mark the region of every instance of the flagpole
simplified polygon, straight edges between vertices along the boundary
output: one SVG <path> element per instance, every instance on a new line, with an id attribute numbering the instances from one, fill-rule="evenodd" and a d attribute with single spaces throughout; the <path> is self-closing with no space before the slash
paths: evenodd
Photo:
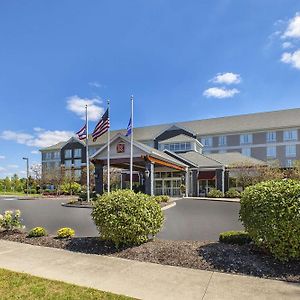
<path id="1" fill-rule="evenodd" d="M 87 196 L 87 200 L 89 203 L 90 199 L 90 187 L 89 189 L 90 183 L 90 179 L 89 162 L 89 158 L 88 135 L 88 107 L 86 104 L 86 170 L 87 174 L 86 178 L 87 182 L 86 181 L 87 187 L 86 185 Z"/>
<path id="2" fill-rule="evenodd" d="M 132 94 L 131 99 L 131 134 L 130 151 L 130 190 L 132 190 L 133 186 L 133 99 L 134 101 L 133 96 Z"/>
<path id="3" fill-rule="evenodd" d="M 107 137 L 108 138 L 107 141 L 107 192 L 110 193 L 110 125 L 109 125 Z M 108 118 L 110 118 L 110 100 L 107 101 L 108 111 Z"/>

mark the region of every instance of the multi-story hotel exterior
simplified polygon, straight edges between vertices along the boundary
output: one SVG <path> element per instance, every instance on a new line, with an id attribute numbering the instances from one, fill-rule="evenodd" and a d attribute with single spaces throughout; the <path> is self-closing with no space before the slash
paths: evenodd
<path id="1" fill-rule="evenodd" d="M 296 159 L 300 159 L 300 109 L 285 110 L 216 118 L 193 121 L 142 127 L 134 129 L 134 140 L 141 146 L 139 150 L 149 152 L 156 149 L 156 155 L 166 155 L 190 168 L 190 178 L 193 169 L 197 168 L 198 183 L 193 182 L 189 179 L 185 179 L 189 184 L 189 193 L 195 195 L 203 188 L 207 187 L 209 179 L 216 182 L 208 184 L 225 189 L 226 171 L 221 174 L 223 182 L 218 185 L 218 170 L 227 168 L 232 164 L 248 160 L 254 163 L 266 162 L 277 160 L 282 167 L 291 167 Z M 80 178 L 82 170 L 86 166 L 85 145 L 74 138 L 67 141 L 42 149 L 42 162 L 43 170 L 60 167 L 76 178 Z M 106 133 L 98 139 L 96 143 L 90 141 L 90 158 L 96 162 L 100 149 L 104 149 L 107 139 Z M 157 178 L 165 176 L 157 169 L 152 189 L 160 193 L 160 186 L 164 185 Z M 121 137 L 126 133 L 126 129 L 111 131 L 112 140 L 117 136 Z M 211 172 L 211 170 L 215 170 L 215 175 L 210 177 L 207 172 Z M 127 167 L 125 165 L 115 163 L 117 167 Z M 171 184 L 168 182 L 162 189 L 167 188 Z M 170 182 L 178 188 L 179 183 Z M 122 154 L 116 154 L 115 160 Z M 164 156 L 164 161 L 169 160 Z M 205 184 L 201 181 L 206 180 Z M 144 149 L 142 145 L 149 150 Z"/>

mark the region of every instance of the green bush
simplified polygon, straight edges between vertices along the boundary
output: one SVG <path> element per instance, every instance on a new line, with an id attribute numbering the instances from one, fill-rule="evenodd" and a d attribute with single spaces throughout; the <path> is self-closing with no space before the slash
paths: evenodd
<path id="1" fill-rule="evenodd" d="M 92 216 L 102 239 L 112 241 L 117 247 L 122 244 L 125 245 L 137 245 L 148 241 L 149 236 L 153 236 L 158 233 L 162 226 L 164 217 L 159 204 L 149 196 L 141 193 L 135 193 L 129 190 L 118 190 L 110 193 L 102 195 L 95 203 L 92 213 Z"/>
<path id="2" fill-rule="evenodd" d="M 66 228 L 62 228 L 57 231 L 57 238 L 67 238 L 71 237 L 75 235 L 75 230 L 72 229 L 72 228 L 64 227 Z"/>
<path id="3" fill-rule="evenodd" d="M 1 215 L 0 213 L 0 229 L 8 230 L 20 229 L 24 228 L 24 227 L 21 222 L 21 214 L 20 210 L 11 211 L 9 210 L 7 211 L 5 211 L 4 215 Z"/>
<path id="4" fill-rule="evenodd" d="M 70 195 L 75 195 L 80 193 L 81 189 L 81 185 L 79 183 L 75 182 L 70 182 L 72 183 L 64 183 L 60 186 L 60 190 L 65 194 Z"/>
<path id="5" fill-rule="evenodd" d="M 256 245 L 261 246 L 269 250 L 278 260 L 286 261 L 300 258 L 300 185 L 299 181 L 289 180 L 282 180 L 280 181 L 268 181 L 260 183 L 250 187 L 246 188 L 241 197 L 241 201 L 240 218 L 244 225 L 246 230 Z"/>
<path id="6" fill-rule="evenodd" d="M 221 191 L 217 189 L 213 188 L 208 192 L 207 196 L 211 198 L 222 198 L 223 196 L 223 195 L 222 191 Z"/>
<path id="7" fill-rule="evenodd" d="M 152 196 L 151 198 L 158 203 L 160 203 L 165 202 L 165 203 L 169 201 L 170 199 L 170 197 L 166 195 L 159 195 L 157 196 Z"/>
<path id="8" fill-rule="evenodd" d="M 46 232 L 45 228 L 41 227 L 34 227 L 36 228 L 31 229 L 28 234 L 29 237 L 39 237 L 46 236 L 47 234 L 47 230 Z"/>
<path id="9" fill-rule="evenodd" d="M 244 231 L 228 231 L 220 233 L 219 237 L 219 241 L 223 243 L 232 244 L 236 244 L 241 245 L 246 244 L 251 242 L 251 239 L 248 233 Z"/>
<path id="10" fill-rule="evenodd" d="M 85 191 L 81 191 L 78 196 L 79 196 L 78 199 L 80 201 L 87 201 L 87 192 Z M 96 201 L 95 200 L 97 199 L 97 195 L 96 192 L 92 192 L 91 190 L 90 195 L 90 200 Z"/>
<path id="11" fill-rule="evenodd" d="M 230 188 L 226 193 L 225 191 L 225 197 L 230 198 L 239 198 L 240 196 L 240 192 L 234 188 Z"/>

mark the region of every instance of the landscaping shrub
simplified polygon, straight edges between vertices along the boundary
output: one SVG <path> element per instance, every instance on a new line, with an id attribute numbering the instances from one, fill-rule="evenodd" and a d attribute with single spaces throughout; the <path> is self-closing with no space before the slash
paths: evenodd
<path id="1" fill-rule="evenodd" d="M 157 202 L 158 203 L 160 203 L 165 202 L 165 203 L 169 201 L 170 199 L 170 197 L 166 195 L 160 195 L 156 196 L 152 196 L 151 198 Z"/>
<path id="2" fill-rule="evenodd" d="M 57 231 L 57 237 L 60 238 L 67 238 L 71 237 L 75 235 L 75 230 L 71 229 L 73 228 L 64 227 L 66 228 L 62 228 Z"/>
<path id="3" fill-rule="evenodd" d="M 277 259 L 284 261 L 300 258 L 300 185 L 299 181 L 289 180 L 282 180 L 280 181 L 268 181 L 260 183 L 250 187 L 246 188 L 241 197 L 241 201 L 240 218 L 244 225 L 246 230 L 252 239 L 257 245 L 269 250 Z"/>
<path id="4" fill-rule="evenodd" d="M 79 194 L 78 200 L 81 201 L 87 201 L 87 192 L 85 191 L 81 191 Z M 94 192 L 90 192 L 90 200 L 96 201 L 95 200 L 97 199 L 97 195 L 96 192 L 92 191 Z"/>
<path id="5" fill-rule="evenodd" d="M 211 190 L 209 191 L 207 196 L 211 198 L 222 198 L 223 196 L 223 195 L 222 191 L 218 190 L 219 189 L 211 188 L 213 189 L 209 189 Z"/>
<path id="6" fill-rule="evenodd" d="M 36 228 L 31 229 L 28 234 L 29 237 L 39 237 L 46 236 L 47 234 L 47 230 L 46 232 L 45 228 L 41 227 L 34 227 Z"/>
<path id="7" fill-rule="evenodd" d="M 162 226 L 164 217 L 159 204 L 149 196 L 141 193 L 135 193 L 129 190 L 119 190 L 103 195 L 96 201 L 92 212 L 92 216 L 102 239 L 112 241 L 117 247 L 122 244 L 125 245 L 137 245 L 148 241 L 149 236 L 153 236 L 158 233 Z"/>
<path id="8" fill-rule="evenodd" d="M 220 233 L 219 237 L 219 241 L 223 243 L 232 244 L 236 244 L 241 245 L 246 244 L 251 242 L 251 239 L 248 233 L 244 231 L 228 231 Z"/>
<path id="9" fill-rule="evenodd" d="M 21 214 L 20 210 L 11 211 L 9 210 L 10 211 L 5 211 L 4 215 L 0 215 L 0 229 L 9 230 L 19 229 L 24 228 L 24 227 L 21 222 Z"/>
<path id="10" fill-rule="evenodd" d="M 72 183 L 63 183 L 60 187 L 61 191 L 65 194 L 70 195 L 75 195 L 80 193 L 81 189 L 81 185 L 79 183 L 75 182 L 70 182 Z"/>
<path id="11" fill-rule="evenodd" d="M 240 192 L 234 188 L 231 188 L 225 193 L 225 197 L 230 198 L 239 198 L 240 196 Z"/>

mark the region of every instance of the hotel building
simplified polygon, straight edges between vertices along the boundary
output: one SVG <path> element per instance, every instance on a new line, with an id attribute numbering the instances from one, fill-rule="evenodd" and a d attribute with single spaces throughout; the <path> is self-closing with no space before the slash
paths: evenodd
<path id="1" fill-rule="evenodd" d="M 144 191 L 150 194 L 167 194 L 175 196 L 180 194 L 180 186 L 184 184 L 188 195 L 197 196 L 207 192 L 209 188 L 215 187 L 225 192 L 228 188 L 230 166 L 245 162 L 253 164 L 265 164 L 275 160 L 279 162 L 282 167 L 291 167 L 296 159 L 300 159 L 300 109 L 283 110 L 200 120 L 134 128 L 134 159 L 135 181 L 143 187 Z M 42 163 L 43 175 L 48 170 L 57 168 L 63 170 L 64 174 L 71 176 L 80 182 L 86 163 L 85 144 L 72 137 L 70 140 L 42 149 Z M 126 129 L 111 131 L 111 165 L 122 170 L 121 186 L 125 187 L 128 180 L 129 156 L 129 140 L 124 136 Z M 95 167 L 95 180 L 96 190 L 101 193 L 103 189 L 103 168 L 105 164 L 107 135 L 105 134 L 95 142 L 90 141 L 89 148 L 89 157 Z"/>

